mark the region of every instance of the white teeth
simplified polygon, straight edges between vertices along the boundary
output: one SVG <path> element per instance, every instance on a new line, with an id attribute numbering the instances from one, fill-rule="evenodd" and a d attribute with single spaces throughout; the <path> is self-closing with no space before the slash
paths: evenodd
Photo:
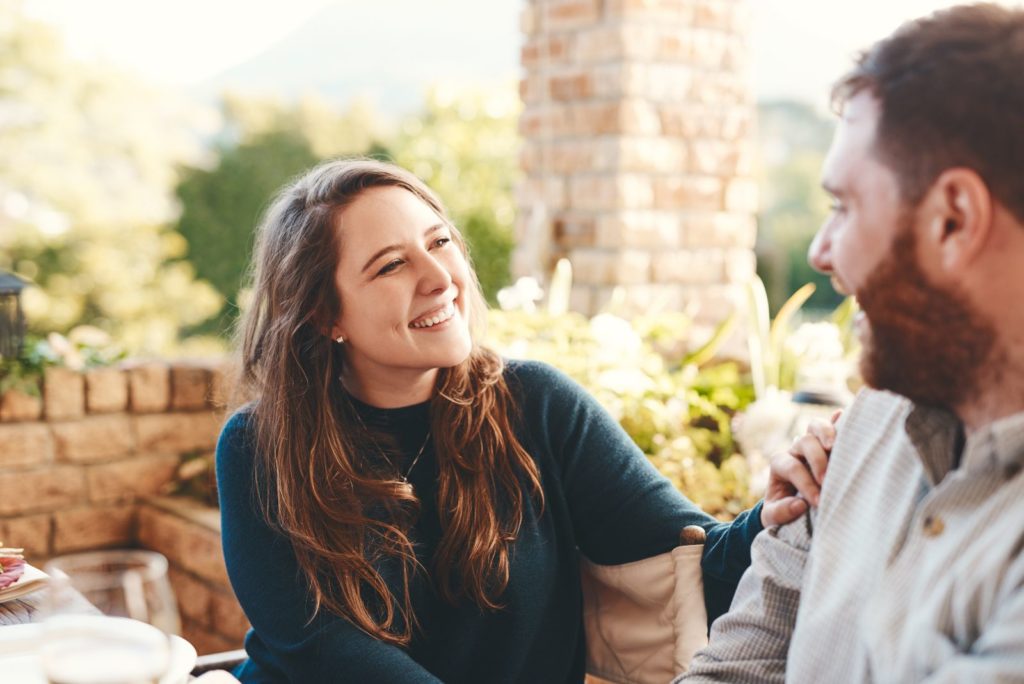
<path id="1" fill-rule="evenodd" d="M 455 310 L 453 304 L 449 304 L 442 310 L 433 316 L 411 324 L 411 327 L 416 328 L 428 328 L 450 319 L 454 314 Z"/>

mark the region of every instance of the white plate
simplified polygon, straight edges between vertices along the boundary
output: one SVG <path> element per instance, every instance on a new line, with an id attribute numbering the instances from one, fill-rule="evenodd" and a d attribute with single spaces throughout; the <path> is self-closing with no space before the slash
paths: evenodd
<path id="1" fill-rule="evenodd" d="M 42 634 L 39 623 L 0 627 L 0 670 L 3 674 L 3 681 L 24 684 L 46 684 L 46 678 L 43 672 L 36 651 Z M 160 684 L 185 684 L 196 662 L 197 652 L 189 642 L 178 636 L 171 636 L 171 665 L 167 674 L 160 679 Z"/>

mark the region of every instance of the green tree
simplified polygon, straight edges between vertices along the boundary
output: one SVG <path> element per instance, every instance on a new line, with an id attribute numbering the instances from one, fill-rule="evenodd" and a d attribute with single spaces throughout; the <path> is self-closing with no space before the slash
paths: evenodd
<path id="1" fill-rule="evenodd" d="M 183 209 L 177 228 L 188 242 L 187 258 L 199 276 L 211 283 L 225 298 L 226 304 L 218 317 L 206 322 L 200 331 L 227 333 L 236 316 L 239 290 L 250 258 L 254 229 L 270 199 L 278 189 L 292 177 L 318 162 L 305 138 L 294 132 L 271 129 L 237 146 L 222 149 L 217 165 L 212 169 L 189 168 L 176 190 Z"/>
<path id="2" fill-rule="evenodd" d="M 25 17 L 18 2 L 0 0 L 0 150 L 0 268 L 11 269 L 39 285 L 23 293 L 31 331 L 63 331 L 86 321 L 106 329 L 131 351 L 166 352 L 177 345 L 181 327 L 202 321 L 219 307 L 219 296 L 209 285 L 197 280 L 188 262 L 168 263 L 183 252 L 184 240 L 168 226 L 176 211 L 172 193 L 176 166 L 202 154 L 193 131 L 202 125 L 204 114 L 168 93 L 148 88 L 125 73 L 73 61 L 51 28 Z"/>

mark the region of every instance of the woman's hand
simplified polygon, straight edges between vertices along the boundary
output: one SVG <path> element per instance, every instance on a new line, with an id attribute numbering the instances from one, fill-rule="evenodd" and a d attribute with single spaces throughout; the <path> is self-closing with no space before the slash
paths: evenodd
<path id="1" fill-rule="evenodd" d="M 788 451 L 773 455 L 770 464 L 770 474 L 761 514 L 762 523 L 766 527 L 786 524 L 798 518 L 806 512 L 809 504 L 817 506 L 820 495 L 820 486 L 824 479 L 827 468 L 829 455 L 835 440 L 836 432 L 835 425 L 842 412 L 836 410 L 830 421 L 816 420 L 809 425 L 806 434 L 796 439 Z"/>

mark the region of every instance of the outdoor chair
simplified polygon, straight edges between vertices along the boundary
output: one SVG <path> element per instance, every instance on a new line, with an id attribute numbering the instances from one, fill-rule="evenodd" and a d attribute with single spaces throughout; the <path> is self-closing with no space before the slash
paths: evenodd
<path id="1" fill-rule="evenodd" d="M 243 649 L 234 650 L 202 655 L 197 658 L 195 667 L 192 669 L 191 674 L 197 677 L 207 672 L 217 670 L 222 670 L 231 671 L 247 658 L 247 652 Z"/>

